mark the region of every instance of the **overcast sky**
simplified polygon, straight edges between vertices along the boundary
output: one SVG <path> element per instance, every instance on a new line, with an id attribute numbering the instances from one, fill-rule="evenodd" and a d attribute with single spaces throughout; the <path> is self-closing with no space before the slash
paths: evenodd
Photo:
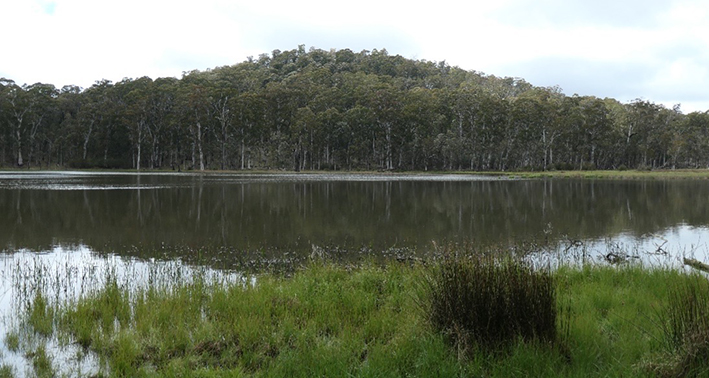
<path id="1" fill-rule="evenodd" d="M 454 66 L 498 76 L 520 77 L 537 86 L 560 86 L 564 93 L 615 98 L 625 103 L 639 97 L 668 107 L 681 102 L 684 113 L 709 110 L 709 0 L 544 0 L 428 1 L 423 2 L 375 0 L 344 2 L 312 0 L 234 0 L 120 0 L 0 0 L 0 35 L 3 39 L 0 54 L 0 76 L 14 80 L 19 84 L 41 82 L 61 87 L 70 84 L 88 87 L 101 78 L 118 81 L 125 77 L 181 77 L 183 71 L 235 64 L 275 49 L 290 50 L 303 43 L 308 48 L 366 50 L 386 48 L 389 54 L 432 61 L 445 61 Z"/>

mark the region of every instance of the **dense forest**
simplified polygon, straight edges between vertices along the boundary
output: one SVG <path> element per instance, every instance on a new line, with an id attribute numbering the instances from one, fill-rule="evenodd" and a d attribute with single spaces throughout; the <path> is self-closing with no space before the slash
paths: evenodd
<path id="1" fill-rule="evenodd" d="M 363 51 L 306 49 L 302 45 L 292 51 L 274 51 L 232 66 L 183 73 L 182 78 L 128 78 L 114 84 L 104 79 L 85 89 L 75 86 L 56 87 L 41 83 L 20 86 L 9 79 L 0 79 L 0 167 L 171 169 L 175 170 L 238 169 L 337 170 L 506 170 L 695 168 L 709 166 L 709 112 L 683 114 L 677 105 L 672 109 L 640 99 L 624 104 L 614 99 L 563 94 L 558 87 L 536 87 L 521 79 L 503 78 L 453 67 L 443 62 L 415 60 L 389 55 L 386 50 Z"/>

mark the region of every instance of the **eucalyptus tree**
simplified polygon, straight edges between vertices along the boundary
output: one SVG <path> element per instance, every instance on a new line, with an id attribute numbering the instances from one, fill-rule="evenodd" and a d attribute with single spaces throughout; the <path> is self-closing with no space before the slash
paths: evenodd
<path id="1" fill-rule="evenodd" d="M 4 117 L 14 144 L 14 161 L 17 167 L 23 167 L 26 162 L 30 165 L 36 147 L 35 143 L 39 132 L 51 116 L 56 106 L 55 102 L 58 92 L 54 86 L 40 83 L 20 86 L 16 84 L 11 80 L 3 79 L 1 88 L 4 101 L 3 111 Z M 30 159 L 25 159 L 26 155 Z M 27 155 L 22 154 L 26 151 Z"/>
<path id="2" fill-rule="evenodd" d="M 313 61 L 314 63 L 309 66 L 304 73 L 308 78 L 307 84 L 310 88 L 306 93 L 307 107 L 313 112 L 314 118 L 307 129 L 307 143 L 305 144 L 311 169 L 325 167 L 331 168 L 337 163 L 333 161 L 335 149 L 342 145 L 340 141 L 341 135 L 343 99 L 342 98 L 343 92 L 336 84 L 337 74 L 332 73 L 334 66 L 334 54 L 318 51 L 324 55 Z"/>
<path id="3" fill-rule="evenodd" d="M 308 161 L 311 162 L 310 166 L 312 170 L 313 155 L 312 150 L 314 130 L 316 130 L 318 121 L 315 114 L 308 106 L 297 108 L 294 118 L 292 134 L 294 141 L 294 170 L 297 172 L 304 169 L 308 166 Z"/>
<path id="4" fill-rule="evenodd" d="M 401 143 L 395 143 L 398 133 L 397 127 L 400 123 L 399 117 L 401 104 L 400 95 L 392 86 L 388 85 L 375 91 L 370 101 L 373 106 L 376 122 L 384 137 L 383 156 L 384 163 L 383 165 L 386 170 L 390 170 L 394 169 L 393 157 L 395 148 L 401 148 Z"/>
<path id="5" fill-rule="evenodd" d="M 652 135 L 651 141 L 651 145 L 654 155 L 652 162 L 652 167 L 667 167 L 671 158 L 671 148 L 673 137 L 685 116 L 681 113 L 679 103 L 671 109 L 661 107 L 657 116 L 657 127 Z"/>
<path id="6" fill-rule="evenodd" d="M 19 167 L 24 166 L 23 151 L 23 147 L 24 135 L 27 128 L 27 121 L 26 117 L 31 108 L 31 102 L 25 88 L 18 85 L 13 81 L 4 79 L 2 83 L 2 87 L 4 100 L 4 109 L 5 117 L 9 132 L 14 143 L 14 163 Z"/>
<path id="7" fill-rule="evenodd" d="M 673 136 L 671 151 L 672 161 L 672 167 L 705 168 L 709 168 L 709 111 L 704 112 L 692 112 L 681 119 L 678 123 Z"/>
<path id="8" fill-rule="evenodd" d="M 536 97 L 522 96 L 511 101 L 510 122 L 506 132 L 505 163 L 511 167 L 535 168 L 543 154 L 543 147 L 542 138 L 538 137 L 544 135 L 543 128 L 545 114 L 542 103 Z"/>
<path id="9" fill-rule="evenodd" d="M 262 90 L 264 85 L 271 80 L 272 73 L 269 67 L 270 58 L 268 58 L 269 64 L 263 64 L 251 59 L 236 65 L 221 67 L 215 70 L 212 80 L 215 87 L 210 98 L 217 125 L 212 132 L 220 145 L 220 153 L 222 157 L 222 166 L 225 166 L 230 151 L 238 151 L 232 158 L 236 160 L 236 164 L 231 165 L 242 169 L 251 168 L 255 156 L 262 148 L 265 143 L 262 132 L 264 125 L 265 107 L 266 103 Z"/>
<path id="10" fill-rule="evenodd" d="M 264 129 L 262 130 L 265 141 L 263 148 L 267 159 L 266 166 L 279 168 L 289 166 L 293 166 L 291 158 L 294 152 L 291 148 L 290 129 L 294 113 L 298 107 L 293 89 L 288 87 L 284 82 L 269 82 L 261 93 L 263 94 L 265 108 L 264 115 Z"/>
<path id="11" fill-rule="evenodd" d="M 158 78 L 149 86 L 148 101 L 148 110 L 150 114 L 146 127 L 148 134 L 151 146 L 150 168 L 160 168 L 163 164 L 163 159 L 165 154 L 164 149 L 168 142 L 170 134 L 174 132 L 177 120 L 175 115 L 177 96 L 178 80 L 174 78 Z"/>
<path id="12" fill-rule="evenodd" d="M 227 156 L 229 144 L 233 135 L 233 122 L 235 117 L 234 104 L 233 99 L 238 96 L 238 92 L 234 84 L 233 79 L 222 73 L 211 78 L 207 91 L 207 101 L 210 108 L 209 112 L 214 118 L 216 126 L 211 128 L 212 133 L 216 140 L 219 146 L 220 164 L 220 169 L 226 169 L 228 157 Z"/>
<path id="13" fill-rule="evenodd" d="M 110 100 L 107 93 L 113 84 L 107 80 L 97 81 L 97 82 L 89 88 L 79 95 L 76 87 L 70 88 L 62 94 L 66 107 L 65 112 L 66 120 L 71 128 L 75 130 L 77 135 L 81 139 L 82 161 L 86 161 L 88 156 L 90 142 L 97 129 L 111 127 L 104 123 L 113 104 Z"/>
<path id="14" fill-rule="evenodd" d="M 594 97 L 585 97 L 580 100 L 578 105 L 581 109 L 582 118 L 583 120 L 580 138 L 583 143 L 580 147 L 580 167 L 585 168 L 584 163 L 589 162 L 587 167 L 594 168 L 606 165 L 599 159 L 599 155 L 606 154 L 609 147 L 607 143 L 612 132 L 613 128 L 613 119 L 610 117 L 609 112 L 604 101 Z"/>
<path id="15" fill-rule="evenodd" d="M 559 118 L 560 109 L 564 96 L 561 92 L 561 88 L 556 87 L 535 88 L 524 93 L 522 96 L 530 98 L 535 100 L 534 112 L 535 112 L 534 129 L 532 138 L 537 146 L 536 157 L 537 164 L 540 163 L 542 168 L 546 171 L 553 162 L 553 153 L 557 141 L 562 132 L 561 130 L 562 124 Z M 542 150 L 541 155 L 538 149 Z"/>
<path id="16" fill-rule="evenodd" d="M 398 125 L 401 105 L 400 92 L 391 84 L 389 79 L 372 74 L 364 75 L 356 90 L 357 104 L 372 110 L 373 122 L 368 125 L 368 133 L 371 137 L 371 155 L 378 168 L 389 170 L 394 168 L 393 158 L 394 150 L 395 129 Z"/>
<path id="17" fill-rule="evenodd" d="M 445 127 L 446 120 L 445 111 L 441 105 L 440 97 L 442 90 L 417 87 L 406 92 L 401 113 L 401 120 L 410 134 L 407 148 L 409 155 L 411 169 L 419 169 L 428 170 L 435 161 L 434 136 L 439 134 Z"/>
<path id="18" fill-rule="evenodd" d="M 87 97 L 87 106 L 81 109 L 86 111 L 86 115 L 82 117 L 84 125 L 89 125 L 91 119 L 95 118 L 93 134 L 87 133 L 83 135 L 90 136 L 88 157 L 92 156 L 92 143 L 96 146 L 93 156 L 97 165 L 101 167 L 117 167 L 126 168 L 131 167 L 135 168 L 135 153 L 133 137 L 131 134 L 135 129 L 133 114 L 134 109 L 129 109 L 129 93 L 134 89 L 133 80 L 127 78 L 115 84 L 108 80 L 99 81 L 85 91 Z"/>
<path id="19" fill-rule="evenodd" d="M 580 105 L 582 98 L 577 95 L 569 97 L 565 97 L 561 104 L 559 112 L 561 126 L 560 144 L 556 150 L 555 156 L 557 156 L 557 168 L 568 169 L 572 169 L 575 167 L 580 167 L 581 155 L 581 150 L 585 139 L 584 132 L 584 116 L 582 107 Z"/>
<path id="20" fill-rule="evenodd" d="M 625 125 L 628 150 L 626 152 L 629 156 L 630 165 L 639 165 L 643 167 L 655 166 L 659 161 L 662 154 L 662 144 L 658 142 L 658 136 L 668 124 L 662 113 L 664 107 L 645 100 L 638 99 L 627 105 L 627 116 Z"/>
<path id="21" fill-rule="evenodd" d="M 484 170 L 503 170 L 507 169 L 505 157 L 509 141 L 506 138 L 506 134 L 510 132 L 509 127 L 509 120 L 510 106 L 509 102 L 497 96 L 488 95 L 481 98 L 480 117 L 481 126 L 479 131 L 481 134 L 481 139 L 480 146 L 483 151 L 482 161 L 479 167 Z"/>
<path id="22" fill-rule="evenodd" d="M 319 143 L 321 138 L 316 138 L 321 130 L 317 114 L 326 110 L 333 104 L 338 102 L 338 91 L 332 89 L 332 74 L 328 68 L 322 65 L 328 65 L 327 59 L 323 58 L 317 63 L 308 56 L 298 56 L 299 75 L 286 78 L 283 83 L 291 89 L 291 103 L 295 110 L 292 114 L 293 119 L 290 136 L 294 159 L 294 165 L 296 170 L 312 167 L 320 155 L 321 144 Z"/>
<path id="23" fill-rule="evenodd" d="M 370 108 L 360 105 L 358 105 L 347 110 L 344 116 L 344 120 L 345 124 L 342 128 L 346 137 L 349 137 L 345 151 L 345 160 L 348 171 L 354 168 L 363 168 L 370 169 L 377 167 L 375 151 L 376 151 L 376 129 L 371 127 L 375 120 L 375 116 Z"/>
<path id="24" fill-rule="evenodd" d="M 316 125 L 318 129 L 316 134 L 318 138 L 318 143 L 322 146 L 321 155 L 318 159 L 317 170 L 324 167 L 329 168 L 336 169 L 338 165 L 342 166 L 342 162 L 338 161 L 337 156 L 341 154 L 342 150 L 346 151 L 349 147 L 349 140 L 346 128 L 346 124 L 340 111 L 335 107 L 330 107 L 323 111 L 317 113 L 317 121 Z M 324 165 L 320 164 L 324 161 Z"/>
<path id="25" fill-rule="evenodd" d="M 235 133 L 239 140 L 239 161 L 241 170 L 252 168 L 253 158 L 255 154 L 258 150 L 262 150 L 263 140 L 263 133 L 265 114 L 265 99 L 257 92 L 252 92 L 248 91 L 240 94 L 231 100 L 235 114 L 234 121 Z"/>
<path id="26" fill-rule="evenodd" d="M 0 166 L 4 165 L 7 160 L 7 150 L 9 146 L 11 137 L 10 134 L 10 122 L 9 117 L 10 113 L 9 104 L 7 100 L 7 96 L 9 92 L 9 87 L 14 86 L 14 81 L 3 78 L 0 78 L 0 147 L 1 151 L 0 160 Z"/>
<path id="27" fill-rule="evenodd" d="M 603 100 L 612 129 L 608 135 L 605 144 L 608 148 L 607 157 L 608 161 L 605 166 L 611 168 L 628 167 L 628 163 L 626 159 L 626 151 L 627 141 L 624 126 L 627 121 L 627 109 L 625 105 L 615 99 L 609 98 L 604 98 Z"/>
<path id="28" fill-rule="evenodd" d="M 146 137 L 149 120 L 151 116 L 150 107 L 150 98 L 151 88 L 153 83 L 151 78 L 147 77 L 143 77 L 135 80 L 125 79 L 116 85 L 123 89 L 125 105 L 124 119 L 128 132 L 128 136 L 132 144 L 134 155 L 133 154 L 134 167 L 137 171 L 141 169 L 142 149 L 144 141 Z"/>
<path id="29" fill-rule="evenodd" d="M 198 168 L 201 171 L 205 170 L 205 152 L 204 143 L 210 120 L 212 116 L 211 110 L 208 99 L 209 93 L 209 84 L 204 75 L 197 71 L 193 71 L 184 75 L 180 83 L 178 94 L 178 102 L 182 111 L 180 118 L 181 122 L 187 128 L 191 146 L 191 163 L 192 169 Z"/>
<path id="30" fill-rule="evenodd" d="M 37 83 L 26 87 L 26 92 L 29 98 L 28 126 L 26 132 L 27 137 L 28 155 L 27 162 L 28 168 L 31 166 L 37 146 L 37 141 L 44 138 L 36 138 L 42 129 L 50 127 L 52 123 L 56 121 L 58 109 L 56 100 L 59 92 L 53 85 L 47 84 Z"/>
<path id="31" fill-rule="evenodd" d="M 46 144 L 46 153 L 48 166 L 53 162 L 58 166 L 64 166 L 65 153 L 74 150 L 74 141 L 72 140 L 78 120 L 78 113 L 83 103 L 82 88 L 74 85 L 66 85 L 58 91 L 56 103 L 56 117 L 44 134 L 44 140 Z"/>
<path id="32" fill-rule="evenodd" d="M 470 169 L 473 169 L 477 156 L 482 150 L 479 141 L 478 127 L 480 126 L 477 118 L 480 114 L 480 97 L 482 96 L 480 88 L 466 85 L 448 92 L 449 96 L 447 100 L 452 118 L 452 122 L 450 131 L 444 134 L 440 133 L 442 139 L 445 134 L 446 141 L 440 140 L 438 142 L 445 146 L 446 155 L 452 168 L 462 169 L 464 164 L 467 162 Z"/>

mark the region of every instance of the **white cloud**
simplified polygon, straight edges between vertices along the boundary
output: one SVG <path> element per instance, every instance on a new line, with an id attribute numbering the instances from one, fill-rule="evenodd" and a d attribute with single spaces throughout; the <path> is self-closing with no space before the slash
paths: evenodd
<path id="1" fill-rule="evenodd" d="M 365 0 L 355 3 L 336 3 L 322 0 L 284 1 L 203 0 L 199 1 L 125 0 L 118 2 L 87 0 L 26 0 L 0 2 L 0 14 L 7 15 L 0 24 L 0 34 L 5 35 L 0 71 L 20 83 L 47 82 L 57 85 L 76 84 L 86 87 L 103 78 L 116 81 L 126 77 L 152 76 L 179 76 L 185 71 L 238 63 L 248 56 L 295 48 L 299 44 L 321 48 L 349 48 L 355 50 L 385 48 L 391 53 L 417 59 L 446 60 L 450 64 L 499 76 L 519 76 L 536 85 L 559 85 L 570 93 L 614 97 L 624 100 L 640 97 L 666 104 L 682 102 L 685 110 L 709 109 L 709 94 L 703 93 L 709 82 L 709 3 L 699 0 L 650 1 L 518 0 L 457 2 L 443 1 L 420 6 L 377 0 Z"/>

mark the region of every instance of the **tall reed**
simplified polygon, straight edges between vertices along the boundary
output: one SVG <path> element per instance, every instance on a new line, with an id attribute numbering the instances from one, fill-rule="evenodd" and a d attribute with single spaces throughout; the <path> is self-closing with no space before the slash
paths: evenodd
<path id="1" fill-rule="evenodd" d="M 655 375 L 663 377 L 682 377 L 709 376 L 709 282 L 706 277 L 697 275 L 672 287 L 669 294 L 667 307 L 659 313 L 659 318 L 665 343 L 665 353 L 657 356 L 649 365 L 650 369 Z"/>
<path id="2" fill-rule="evenodd" d="M 492 257 L 481 257 L 469 258 L 452 257 L 444 259 L 431 268 L 424 285 L 424 297 L 422 303 L 429 322 L 435 329 L 447 335 L 460 352 L 469 353 L 480 347 L 487 350 L 500 348 L 511 344 L 519 339 L 552 342 L 557 339 L 557 311 L 555 285 L 552 275 L 547 270 L 536 270 L 527 264 L 512 258 L 496 259 Z"/>

